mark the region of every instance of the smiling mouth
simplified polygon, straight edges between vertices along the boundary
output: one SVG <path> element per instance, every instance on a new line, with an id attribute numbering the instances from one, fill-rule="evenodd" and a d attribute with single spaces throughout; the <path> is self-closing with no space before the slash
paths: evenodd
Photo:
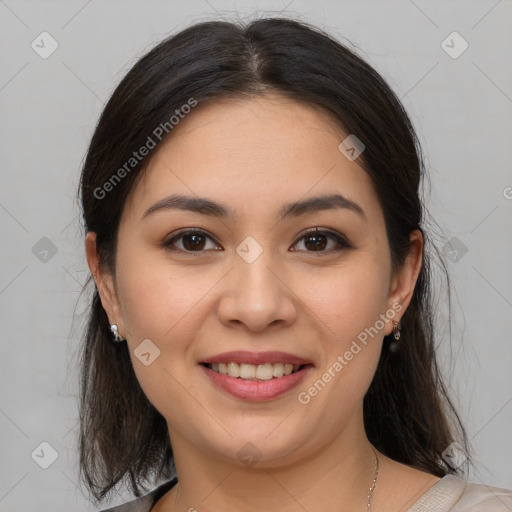
<path id="1" fill-rule="evenodd" d="M 313 366 L 309 364 L 300 365 L 287 363 L 267 363 L 256 365 L 243 363 L 229 362 L 227 363 L 200 363 L 204 366 L 217 373 L 244 380 L 263 381 L 276 379 L 296 373 L 306 367 Z"/>

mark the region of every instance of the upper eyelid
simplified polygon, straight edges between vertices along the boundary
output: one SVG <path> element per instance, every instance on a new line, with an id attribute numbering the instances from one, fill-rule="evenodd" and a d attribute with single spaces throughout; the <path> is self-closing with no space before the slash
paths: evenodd
<path id="1" fill-rule="evenodd" d="M 173 241 L 177 240 L 184 236 L 189 234 L 198 233 L 205 236 L 209 238 L 216 243 L 220 245 L 218 241 L 210 234 L 202 229 L 198 228 L 184 228 L 171 236 L 167 237 L 162 244 L 169 244 Z"/>

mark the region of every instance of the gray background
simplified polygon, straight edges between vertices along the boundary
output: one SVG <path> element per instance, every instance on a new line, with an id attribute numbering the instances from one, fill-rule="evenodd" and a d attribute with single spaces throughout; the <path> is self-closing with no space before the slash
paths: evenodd
<path id="1" fill-rule="evenodd" d="M 512 235 L 511 115 L 512 111 L 510 0 L 458 1 L 254 1 L 189 0 L 186 5 L 176 1 L 32 1 L 0 0 L 0 121 L 0 215 L 1 235 L 0 270 L 1 351 L 0 362 L 0 512 L 92 511 L 77 480 L 77 348 L 84 320 L 84 300 L 77 303 L 87 272 L 75 198 L 80 166 L 100 111 L 119 80 L 141 55 L 164 37 L 200 20 L 280 13 L 318 24 L 336 37 L 347 37 L 387 80 L 405 104 L 421 137 L 433 183 L 425 198 L 437 226 L 440 247 L 463 248 L 447 262 L 455 289 L 451 349 L 448 328 L 439 326 L 443 367 L 472 443 L 478 470 L 467 475 L 467 479 L 512 489 L 512 346 L 510 333 L 512 325 Z M 40 53 L 52 49 L 48 36 L 38 36 L 45 30 L 57 41 L 58 49 L 45 60 L 30 46 L 34 40 Z M 463 41 L 453 36 L 442 42 L 456 30 L 470 46 L 459 56 Z M 52 450 L 41 442 L 49 443 L 59 456 L 46 470 L 39 466 L 51 462 Z M 440 299 L 440 320 L 446 320 L 446 302 Z M 130 498 L 121 491 L 112 505 Z"/>

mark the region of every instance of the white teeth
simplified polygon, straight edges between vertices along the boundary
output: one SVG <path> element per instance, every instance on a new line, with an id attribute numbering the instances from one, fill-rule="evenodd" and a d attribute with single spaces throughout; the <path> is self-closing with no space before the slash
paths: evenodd
<path id="1" fill-rule="evenodd" d="M 273 365 L 273 377 L 277 377 L 275 378 L 282 377 L 284 374 L 284 365 L 281 363 L 277 363 Z"/>
<path id="2" fill-rule="evenodd" d="M 243 364 L 243 362 L 240 366 L 239 377 L 245 379 L 256 378 L 257 370 L 255 366 L 253 365 L 247 364 Z"/>
<path id="3" fill-rule="evenodd" d="M 256 378 L 259 380 L 269 380 L 273 378 L 273 365 L 269 363 L 266 364 L 258 365 L 256 371 Z"/>
<path id="4" fill-rule="evenodd" d="M 229 376 L 237 378 L 239 377 L 239 364 L 234 362 L 230 362 L 227 366 L 227 372 Z"/>
<path id="5" fill-rule="evenodd" d="M 211 369 L 219 373 L 233 377 L 251 380 L 270 380 L 273 378 L 279 378 L 285 375 L 289 375 L 299 369 L 300 365 L 277 363 L 273 364 L 269 363 L 255 365 L 244 363 L 239 364 L 235 362 L 229 362 L 227 363 L 213 363 L 210 365 Z"/>

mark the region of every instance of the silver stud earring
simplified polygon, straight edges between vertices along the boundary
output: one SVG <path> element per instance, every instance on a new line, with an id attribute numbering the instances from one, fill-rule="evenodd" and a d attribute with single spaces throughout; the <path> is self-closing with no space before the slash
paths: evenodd
<path id="1" fill-rule="evenodd" d="M 118 326 L 115 324 L 111 324 L 110 328 L 111 332 L 111 336 L 112 342 L 116 343 L 120 343 L 126 340 L 121 337 L 118 332 Z"/>
<path id="2" fill-rule="evenodd" d="M 401 334 L 400 325 L 398 322 L 394 322 L 393 328 L 393 332 L 394 340 L 390 343 L 389 348 L 390 352 L 397 352 L 399 349 L 401 344 L 399 342 Z"/>

